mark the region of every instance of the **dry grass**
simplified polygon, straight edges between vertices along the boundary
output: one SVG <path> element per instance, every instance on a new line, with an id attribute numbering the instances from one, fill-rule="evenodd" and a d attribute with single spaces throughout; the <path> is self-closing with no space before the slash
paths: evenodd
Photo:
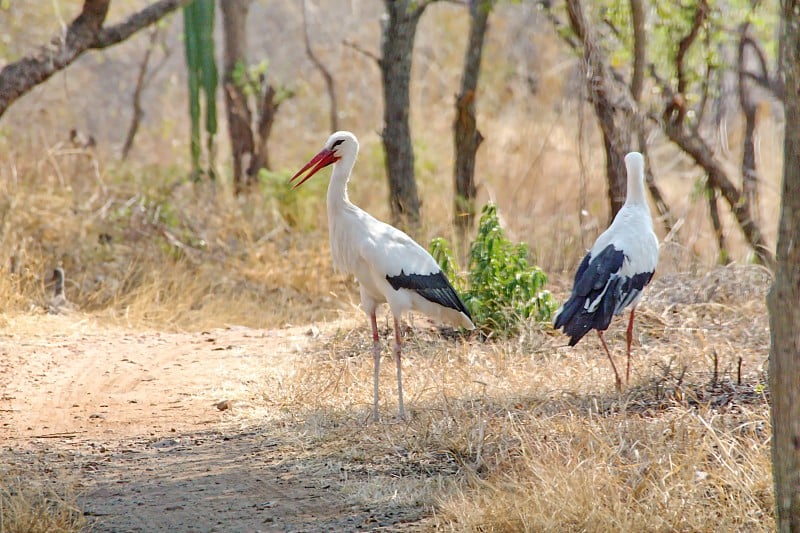
<path id="1" fill-rule="evenodd" d="M 250 198 L 236 199 L 223 185 L 182 183 L 169 169 L 102 169 L 92 153 L 83 151 L 53 158 L 54 174 L 18 159 L 0 168 L 0 250 L 7 261 L 1 267 L 11 275 L 0 277 L 0 292 L 9 313 L 46 310 L 51 288 L 46 284 L 54 266 L 63 265 L 67 275 L 67 296 L 82 310 L 135 327 L 201 328 L 222 323 L 236 323 L 260 327 L 273 327 L 296 321 L 317 320 L 333 316 L 339 306 L 330 295 L 333 291 L 345 292 L 341 279 L 319 284 L 315 278 L 332 276 L 326 236 L 320 231 L 301 234 L 291 231 L 275 202 L 255 191 Z M 314 222 L 325 220 L 316 210 Z"/>
<path id="2" fill-rule="evenodd" d="M 725 530 L 768 531 L 773 529 L 769 407 L 763 367 L 769 343 L 763 297 L 772 277 L 760 267 L 732 267 L 711 270 L 705 276 L 677 275 L 657 281 L 640 308 L 632 384 L 623 394 L 613 393 L 613 377 L 597 340 L 588 338 L 573 350 L 548 327 L 533 326 L 516 340 L 483 344 L 418 322 L 409 333 L 404 364 L 409 422 L 391 421 L 397 405 L 394 374 L 387 344 L 381 382 L 382 411 L 390 422 L 371 426 L 371 362 L 368 330 L 361 315 L 330 333 L 324 331 L 303 362 L 279 375 L 270 370 L 250 389 L 241 391 L 244 407 L 232 416 L 244 425 L 259 420 L 266 435 L 289 434 L 310 462 L 339 476 L 345 492 L 355 505 L 398 507 L 411 503 L 429 509 L 431 529 L 461 531 L 712 531 Z M 608 336 L 619 355 L 624 345 L 624 323 L 617 321 Z M 386 323 L 381 334 L 391 333 Z"/>
<path id="3" fill-rule="evenodd" d="M 81 509 L 77 506 L 77 498 L 74 492 L 74 485 L 64 473 L 55 474 L 40 463 L 37 468 L 28 468 L 24 470 L 10 470 L 4 467 L 0 472 L 0 531 L 7 533 L 65 533 L 81 531 L 86 525 L 86 520 Z"/>

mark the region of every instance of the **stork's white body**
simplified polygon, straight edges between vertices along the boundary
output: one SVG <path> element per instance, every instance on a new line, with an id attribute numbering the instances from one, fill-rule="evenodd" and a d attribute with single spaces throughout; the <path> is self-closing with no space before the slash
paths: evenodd
<path id="1" fill-rule="evenodd" d="M 613 316 L 621 313 L 625 308 L 630 307 L 631 311 L 627 332 L 627 361 L 626 380 L 630 370 L 630 350 L 635 309 L 642 296 L 644 288 L 651 280 L 658 262 L 658 241 L 653 229 L 652 219 L 644 193 L 644 158 L 638 152 L 630 152 L 625 158 L 627 173 L 627 194 L 625 203 L 617 214 L 609 228 L 599 236 L 577 270 L 572 293 L 569 299 L 557 312 L 554 318 L 555 329 L 564 328 L 564 332 L 570 336 L 570 346 L 574 345 L 591 329 L 596 329 L 614 370 L 618 389 L 621 381 L 603 336 Z"/>
<path id="2" fill-rule="evenodd" d="M 427 300 L 414 291 L 402 288 L 395 290 L 387 280 L 387 276 L 394 277 L 404 274 L 432 275 L 441 271 L 431 255 L 406 234 L 395 228 L 374 218 L 344 198 L 332 199 L 331 190 L 335 190 L 333 177 L 328 196 L 328 210 L 330 245 L 335 268 L 339 271 L 355 277 L 360 286 L 362 308 L 369 316 L 379 304 L 386 302 L 394 315 L 399 316 L 408 311 L 419 311 L 438 321 L 473 329 L 472 321 L 463 313 Z"/>
<path id="3" fill-rule="evenodd" d="M 358 141 L 351 132 L 336 132 L 328 140 L 323 151 L 292 179 L 296 178 L 316 161 L 320 162 L 305 179 L 321 168 L 332 163 L 333 167 L 327 194 L 327 205 L 331 253 L 335 268 L 343 273 L 354 276 L 359 283 L 362 309 L 370 318 L 373 332 L 375 366 L 374 399 L 374 418 L 378 420 L 378 381 L 380 358 L 380 348 L 375 315 L 377 306 L 382 303 L 388 303 L 395 320 L 395 340 L 394 353 L 396 358 L 400 415 L 404 418 L 400 356 L 401 342 L 399 323 L 402 314 L 412 310 L 421 312 L 438 321 L 470 329 L 474 326 L 465 308 L 432 256 L 404 232 L 378 220 L 350 202 L 347 191 L 347 184 L 358 153 Z"/>

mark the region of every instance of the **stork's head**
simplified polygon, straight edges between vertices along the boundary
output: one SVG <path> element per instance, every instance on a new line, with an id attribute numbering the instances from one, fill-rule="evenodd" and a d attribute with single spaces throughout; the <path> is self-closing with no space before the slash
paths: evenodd
<path id="1" fill-rule="evenodd" d="M 347 131 L 338 131 L 330 136 L 326 142 L 322 150 L 291 178 L 290 183 L 308 171 L 307 175 L 295 184 L 294 188 L 297 188 L 310 178 L 321 169 L 335 163 L 345 157 L 353 157 L 353 162 L 358 151 L 359 145 L 355 135 Z"/>
<path id="2" fill-rule="evenodd" d="M 628 175 L 637 178 L 641 178 L 644 173 L 644 158 L 640 152 L 631 152 L 626 155 L 624 159 Z"/>

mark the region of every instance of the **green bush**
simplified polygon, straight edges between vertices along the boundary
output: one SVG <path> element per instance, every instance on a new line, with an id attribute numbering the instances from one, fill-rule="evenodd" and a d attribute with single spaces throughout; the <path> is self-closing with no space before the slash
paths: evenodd
<path id="1" fill-rule="evenodd" d="M 556 306 L 549 291 L 543 289 L 548 279 L 540 267 L 528 265 L 528 249 L 525 243 L 511 243 L 505 236 L 498 219 L 496 206 L 490 203 L 483 207 L 477 235 L 470 247 L 469 258 L 469 270 L 466 276 L 461 275 L 449 245 L 444 238 L 436 238 L 431 241 L 430 249 L 434 258 L 459 292 L 477 327 L 487 335 L 509 336 L 515 334 L 525 320 L 549 321 Z"/>

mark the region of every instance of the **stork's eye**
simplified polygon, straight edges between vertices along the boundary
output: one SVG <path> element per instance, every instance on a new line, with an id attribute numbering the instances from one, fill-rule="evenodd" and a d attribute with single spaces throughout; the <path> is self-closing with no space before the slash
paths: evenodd
<path id="1" fill-rule="evenodd" d="M 338 146 L 344 142 L 344 139 L 339 139 L 334 142 L 332 146 L 332 149 L 334 149 Z"/>

